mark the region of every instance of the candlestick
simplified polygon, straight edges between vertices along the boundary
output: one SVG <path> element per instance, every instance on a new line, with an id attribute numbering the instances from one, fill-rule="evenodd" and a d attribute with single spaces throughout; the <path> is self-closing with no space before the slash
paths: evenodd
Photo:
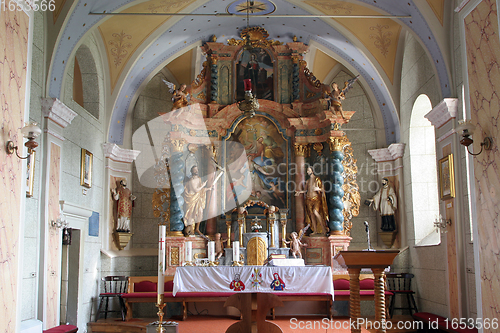
<path id="1" fill-rule="evenodd" d="M 165 257 L 165 249 L 166 229 L 166 225 L 159 225 L 159 240 L 158 263 L 158 282 L 157 284 L 158 300 L 163 299 L 164 289 L 164 279 Z M 161 294 L 161 299 L 160 297 Z"/>
<path id="2" fill-rule="evenodd" d="M 234 241 L 233 244 L 233 262 L 232 266 L 242 266 L 242 264 L 239 259 L 240 257 L 240 250 L 239 241 Z"/>

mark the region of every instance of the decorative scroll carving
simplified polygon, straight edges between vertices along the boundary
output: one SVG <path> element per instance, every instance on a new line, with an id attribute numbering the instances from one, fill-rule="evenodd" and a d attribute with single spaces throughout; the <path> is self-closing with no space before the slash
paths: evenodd
<path id="1" fill-rule="evenodd" d="M 156 189 L 153 194 L 152 201 L 153 215 L 157 218 L 161 218 L 159 225 L 164 225 L 170 218 L 169 203 L 166 210 L 164 208 L 165 203 L 170 202 L 170 189 Z"/>
<path id="2" fill-rule="evenodd" d="M 179 247 L 172 247 L 171 250 L 171 263 L 170 261 L 171 266 L 179 266 Z"/>
<path id="3" fill-rule="evenodd" d="M 353 158 L 354 153 L 351 145 L 347 139 L 347 144 L 343 146 L 343 150 L 344 158 L 342 162 L 344 169 L 344 183 L 342 187 L 344 194 L 343 198 L 344 206 L 343 215 L 344 213 L 344 231 L 345 235 L 349 236 L 352 225 L 351 219 L 359 214 L 361 197 L 360 199 L 359 187 L 356 181 L 358 169 L 356 164 L 357 160 Z"/>
<path id="4" fill-rule="evenodd" d="M 305 76 L 311 85 L 315 86 L 317 88 L 321 88 L 322 84 L 313 74 L 307 67 L 304 67 L 304 72 Z"/>
<path id="5" fill-rule="evenodd" d="M 206 61 L 204 61 L 202 66 L 203 66 L 201 71 L 197 76 L 192 82 L 191 85 L 191 89 L 193 89 L 197 88 L 201 86 L 205 79 L 208 66 L 208 62 Z M 198 98 L 203 99 L 201 96 Z"/>
<path id="6" fill-rule="evenodd" d="M 229 45 L 238 46 L 242 46 L 246 44 L 244 43 L 248 43 L 254 48 L 266 48 L 270 47 L 274 45 L 281 45 L 284 43 L 277 41 L 271 40 L 267 40 L 269 34 L 265 28 L 259 27 L 252 27 L 250 28 L 246 28 L 240 33 L 241 40 L 237 40 L 233 38 L 227 41 Z"/>

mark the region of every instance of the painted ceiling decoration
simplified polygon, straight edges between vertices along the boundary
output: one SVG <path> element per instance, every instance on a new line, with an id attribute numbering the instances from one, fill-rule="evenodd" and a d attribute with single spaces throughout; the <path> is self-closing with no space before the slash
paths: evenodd
<path id="1" fill-rule="evenodd" d="M 131 110 L 140 91 L 155 74 L 179 56 L 195 46 L 211 40 L 214 35 L 221 41 L 239 37 L 241 30 L 246 27 L 246 18 L 235 13 L 245 9 L 246 0 L 240 0 L 230 3 L 219 0 L 156 0 L 150 1 L 116 0 L 108 1 L 89 0 L 75 4 L 65 20 L 64 28 L 59 35 L 58 44 L 49 69 L 50 80 L 47 94 L 52 97 L 61 97 L 65 65 L 85 33 L 98 30 L 102 37 L 111 77 L 110 84 L 112 88 L 108 104 L 113 110 L 108 136 L 108 141 L 122 145 L 126 116 Z M 362 0 L 352 3 L 345 1 L 306 0 L 274 1 L 261 0 L 253 2 L 250 26 L 263 26 L 270 34 L 270 38 L 284 43 L 291 42 L 294 36 L 306 44 L 317 43 L 325 54 L 341 64 L 354 74 L 360 74 L 364 88 L 370 90 L 384 125 L 387 144 L 399 141 L 399 120 L 393 94 L 393 85 L 399 37 L 403 31 L 409 30 L 419 39 L 430 55 L 439 78 L 442 97 L 450 97 L 449 71 L 438 42 L 433 35 L 424 15 L 412 0 L 405 1 L 395 0 L 380 1 Z M 379 18 L 315 18 L 310 15 L 343 14 L 360 14 L 395 15 L 399 19 Z M 90 13 L 117 13 L 136 12 L 140 10 L 152 15 L 173 12 L 190 14 L 177 16 L 117 16 L 95 15 Z M 309 16 L 303 19 L 291 19 L 286 15 Z M 419 2 L 419 6 L 425 5 L 432 6 L 429 2 Z M 270 18 L 264 16 L 268 11 Z M 445 0 L 437 0 L 441 4 Z"/>

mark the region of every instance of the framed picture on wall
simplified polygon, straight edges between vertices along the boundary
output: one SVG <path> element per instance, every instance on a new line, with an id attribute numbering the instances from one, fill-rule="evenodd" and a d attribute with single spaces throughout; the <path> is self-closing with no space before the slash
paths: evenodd
<path id="1" fill-rule="evenodd" d="M 92 172 L 93 154 L 85 149 L 82 148 L 81 153 L 81 185 L 90 188 L 92 184 Z"/>
<path id="2" fill-rule="evenodd" d="M 451 154 L 439 160 L 439 177 L 440 199 L 444 200 L 456 197 L 455 196 L 454 171 L 453 158 L 453 154 Z"/>
<path id="3" fill-rule="evenodd" d="M 35 163 L 36 151 L 33 150 L 28 156 L 27 159 L 27 165 L 26 186 L 27 184 L 26 191 L 26 196 L 28 197 L 32 197 L 33 195 L 34 174 L 35 167 Z"/>

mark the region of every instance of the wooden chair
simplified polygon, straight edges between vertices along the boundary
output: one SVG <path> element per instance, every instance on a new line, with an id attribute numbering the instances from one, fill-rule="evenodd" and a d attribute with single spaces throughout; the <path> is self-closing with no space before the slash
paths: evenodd
<path id="1" fill-rule="evenodd" d="M 104 284 L 104 292 L 99 294 L 99 305 L 95 321 L 99 320 L 100 313 L 104 313 L 104 318 L 107 319 L 108 312 L 121 312 L 122 320 L 125 321 L 126 313 L 126 309 L 124 301 L 121 296 L 123 294 L 127 292 L 127 288 L 128 276 L 106 276 L 101 279 Z M 109 298 L 116 298 L 120 305 L 120 310 L 108 310 L 109 302 Z M 105 306 L 103 310 L 102 306 L 105 301 Z"/>
<path id="2" fill-rule="evenodd" d="M 411 316 L 413 309 L 417 313 L 418 311 L 414 297 L 415 292 L 411 288 L 411 281 L 414 275 L 409 273 L 391 273 L 386 275 L 388 291 L 393 293 L 390 304 L 389 309 L 389 313 L 391 318 L 393 317 L 393 313 L 395 309 L 402 309 L 400 310 L 408 309 Z M 407 307 L 395 307 L 395 301 L 397 295 L 406 295 L 407 303 Z"/>

